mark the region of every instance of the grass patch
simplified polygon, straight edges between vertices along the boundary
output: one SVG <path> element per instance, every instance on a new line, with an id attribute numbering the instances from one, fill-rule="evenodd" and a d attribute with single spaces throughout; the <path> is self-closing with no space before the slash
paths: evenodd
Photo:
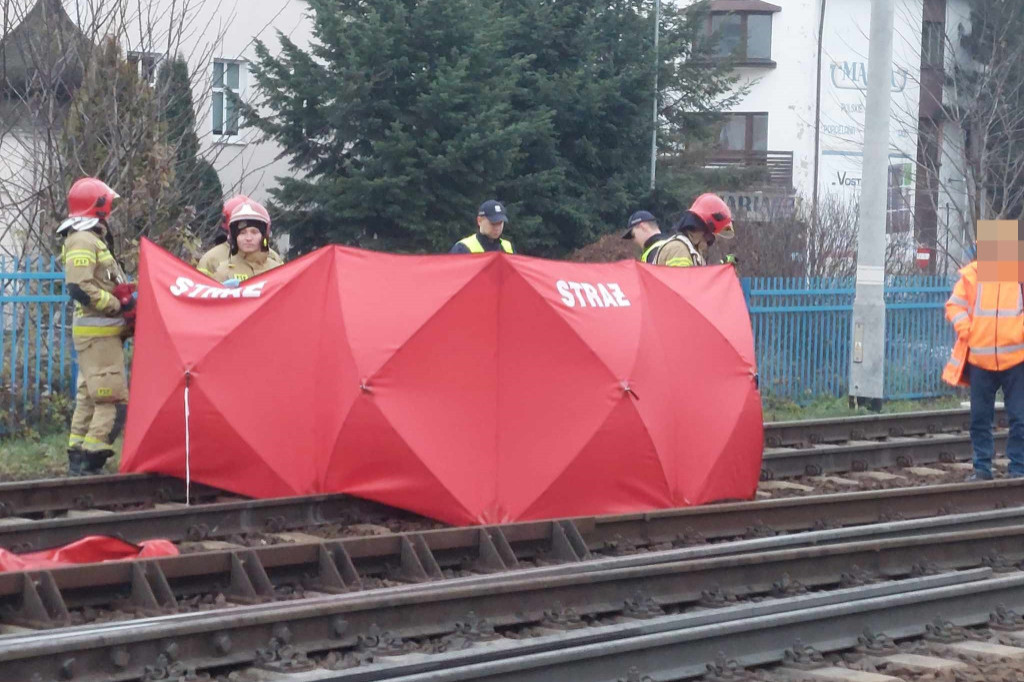
<path id="1" fill-rule="evenodd" d="M 765 399 L 763 408 L 764 422 L 801 420 L 844 417 L 874 414 L 865 407 L 850 408 L 848 397 L 820 399 L 806 405 L 799 405 L 790 401 Z M 895 413 L 960 408 L 964 398 L 957 396 L 949 396 L 935 399 L 891 401 L 883 403 L 882 413 Z"/>
<path id="2" fill-rule="evenodd" d="M 0 437 L 0 482 L 67 476 L 66 432 L 43 434 L 30 432 L 26 435 Z M 863 407 L 850 409 L 847 397 L 821 399 L 802 406 L 790 401 L 766 398 L 763 407 L 764 421 L 769 422 L 841 417 L 873 414 Z M 893 401 L 884 403 L 882 411 L 888 413 L 959 408 L 962 398 L 954 396 L 935 399 L 910 401 Z M 118 469 L 122 443 L 120 439 L 114 445 L 115 456 L 108 460 L 103 473 L 116 473 Z"/>
<path id="3" fill-rule="evenodd" d="M 63 477 L 67 476 L 67 433 L 54 433 L 45 435 L 30 434 L 26 436 L 4 438 L 0 439 L 0 482 L 44 478 Z M 122 441 L 118 440 L 114 446 L 115 456 L 108 460 L 103 473 L 116 473 L 118 469 Z"/>

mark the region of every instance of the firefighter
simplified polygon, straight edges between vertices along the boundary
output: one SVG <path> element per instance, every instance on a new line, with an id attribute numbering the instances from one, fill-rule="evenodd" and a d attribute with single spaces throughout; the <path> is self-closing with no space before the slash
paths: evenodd
<path id="1" fill-rule="evenodd" d="M 1006 450 L 1009 461 L 1009 476 L 1013 478 L 1024 477 L 1024 301 L 1024 286 L 1019 281 L 979 276 L 979 263 L 976 259 L 959 270 L 960 278 L 945 306 L 947 319 L 953 324 L 957 337 L 951 356 L 943 372 L 942 379 L 953 386 L 969 385 L 971 414 L 970 433 L 973 451 L 974 472 L 968 480 L 992 480 L 992 459 L 994 455 L 993 425 L 996 393 L 1001 386 L 1010 427 Z M 999 257 L 985 253 L 992 247 L 983 240 L 979 242 L 978 254 L 994 261 Z M 1016 242 L 1009 242 L 1013 260 L 1017 259 Z"/>
<path id="2" fill-rule="evenodd" d="M 459 241 L 452 247 L 449 253 L 456 254 L 473 253 L 471 254 L 499 251 L 511 254 L 515 252 L 510 241 L 502 238 L 504 227 L 508 220 L 504 205 L 495 200 L 487 200 L 478 209 L 477 220 L 478 232 Z"/>
<path id="3" fill-rule="evenodd" d="M 229 219 L 229 234 L 228 238 L 229 258 L 220 264 L 212 278 L 228 286 L 237 286 L 243 281 L 279 266 L 284 263 L 269 247 L 269 238 L 270 216 L 264 207 L 258 202 L 249 199 L 234 209 Z"/>
<path id="4" fill-rule="evenodd" d="M 647 263 L 677 267 L 703 266 L 707 264 L 707 251 L 719 237 L 726 239 L 734 237 L 731 211 L 721 198 L 713 194 L 704 194 L 697 198 L 676 224 L 674 228 L 675 233 L 668 237 L 662 233 L 653 215 L 646 211 L 638 211 L 630 217 L 626 232 L 622 235 L 624 239 L 631 239 L 642 249 L 640 260 Z M 731 254 L 721 262 L 736 265 L 739 261 Z"/>
<path id="5" fill-rule="evenodd" d="M 134 316 L 134 297 L 119 299 L 116 290 L 127 283 L 127 278 L 108 247 L 110 229 L 108 221 L 114 200 L 120 196 L 98 178 L 81 178 L 73 184 L 68 195 L 68 218 L 57 228 L 57 234 L 64 238 L 61 257 L 65 271 L 66 292 L 74 302 L 72 334 L 78 361 L 77 392 L 68 445 L 69 474 L 75 476 L 99 473 L 113 451 L 112 445 L 122 429 L 126 415 L 128 391 L 122 337 L 126 330 L 125 315 Z"/>
<path id="6" fill-rule="evenodd" d="M 230 247 L 228 243 L 230 217 L 233 211 L 244 203 L 253 201 L 247 196 L 240 194 L 230 198 L 223 203 L 221 229 L 215 240 L 215 245 L 202 256 L 195 268 L 207 276 L 213 277 L 220 265 L 230 257 Z M 284 260 L 271 248 L 268 253 L 279 261 Z M 267 223 L 267 238 L 271 236 L 271 224 Z"/>

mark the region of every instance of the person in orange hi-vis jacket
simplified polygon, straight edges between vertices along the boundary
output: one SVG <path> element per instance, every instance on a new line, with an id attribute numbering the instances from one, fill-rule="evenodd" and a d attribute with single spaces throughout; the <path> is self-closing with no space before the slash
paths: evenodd
<path id="1" fill-rule="evenodd" d="M 974 472 L 968 480 L 992 480 L 992 460 L 994 453 L 993 427 L 996 391 L 1002 387 L 1010 429 L 1006 453 L 1010 460 L 1009 475 L 1013 478 L 1024 476 L 1024 283 L 1024 263 L 1018 268 L 1018 223 L 1014 221 L 978 221 L 978 258 L 960 269 L 960 278 L 945 306 L 947 319 L 953 324 L 957 337 L 951 356 L 943 372 L 943 380 L 952 385 L 970 386 L 971 410 L 970 434 L 974 455 Z"/>

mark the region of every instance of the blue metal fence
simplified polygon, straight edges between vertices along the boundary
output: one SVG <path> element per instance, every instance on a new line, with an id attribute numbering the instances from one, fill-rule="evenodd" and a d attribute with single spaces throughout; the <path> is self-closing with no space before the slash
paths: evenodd
<path id="1" fill-rule="evenodd" d="M 853 278 L 749 278 L 742 281 L 751 315 L 763 395 L 802 401 L 824 396 L 844 396 L 848 388 L 852 310 L 855 290 Z M 0 258 L 0 406 L 7 415 L 29 417 L 44 396 L 52 392 L 73 393 L 73 362 L 70 336 L 71 306 L 63 292 L 63 273 L 54 258 L 36 258 L 20 260 Z M 954 282 L 942 277 L 888 277 L 886 283 L 887 319 L 885 392 L 888 399 L 905 399 L 937 396 L 952 392 L 939 378 L 954 336 L 944 317 L 943 306 Z"/>
<path id="2" fill-rule="evenodd" d="M 70 393 L 72 389 L 73 360 L 70 334 L 72 307 L 63 290 L 63 273 L 53 257 L 36 257 L 20 259 L 0 258 L 0 417 L 0 431 L 18 419 L 30 418 L 34 410 L 38 410 L 42 398 L 54 392 Z"/>
<path id="3" fill-rule="evenodd" d="M 823 396 L 842 396 L 848 392 L 852 313 L 856 280 L 848 278 L 749 278 L 743 282 L 751 315 L 763 395 L 801 401 Z M 886 359 L 885 396 L 889 399 L 915 399 L 949 394 L 954 390 L 941 382 L 941 371 L 952 345 L 953 333 L 944 317 L 944 305 L 954 282 L 942 276 L 889 276 L 886 281 Z"/>

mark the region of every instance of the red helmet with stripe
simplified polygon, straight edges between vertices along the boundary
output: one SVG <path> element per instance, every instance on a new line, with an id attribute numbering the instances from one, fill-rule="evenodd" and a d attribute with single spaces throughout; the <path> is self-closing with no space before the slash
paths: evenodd
<path id="1" fill-rule="evenodd" d="M 80 231 L 90 229 L 109 216 L 113 208 L 113 202 L 120 196 L 104 182 L 96 178 L 86 177 L 78 180 L 73 184 L 67 196 L 68 218 L 57 228 L 58 235 L 69 229 Z"/>
<path id="2" fill-rule="evenodd" d="M 247 195 L 239 194 L 231 197 L 224 202 L 222 213 L 222 222 L 221 226 L 224 232 L 229 232 L 230 219 L 232 212 L 244 203 L 252 201 Z"/>
<path id="3" fill-rule="evenodd" d="M 734 232 L 731 211 L 725 201 L 717 195 L 710 193 L 706 193 L 699 196 L 693 203 L 689 211 L 699 218 L 712 233 L 727 239 L 734 236 Z"/>

